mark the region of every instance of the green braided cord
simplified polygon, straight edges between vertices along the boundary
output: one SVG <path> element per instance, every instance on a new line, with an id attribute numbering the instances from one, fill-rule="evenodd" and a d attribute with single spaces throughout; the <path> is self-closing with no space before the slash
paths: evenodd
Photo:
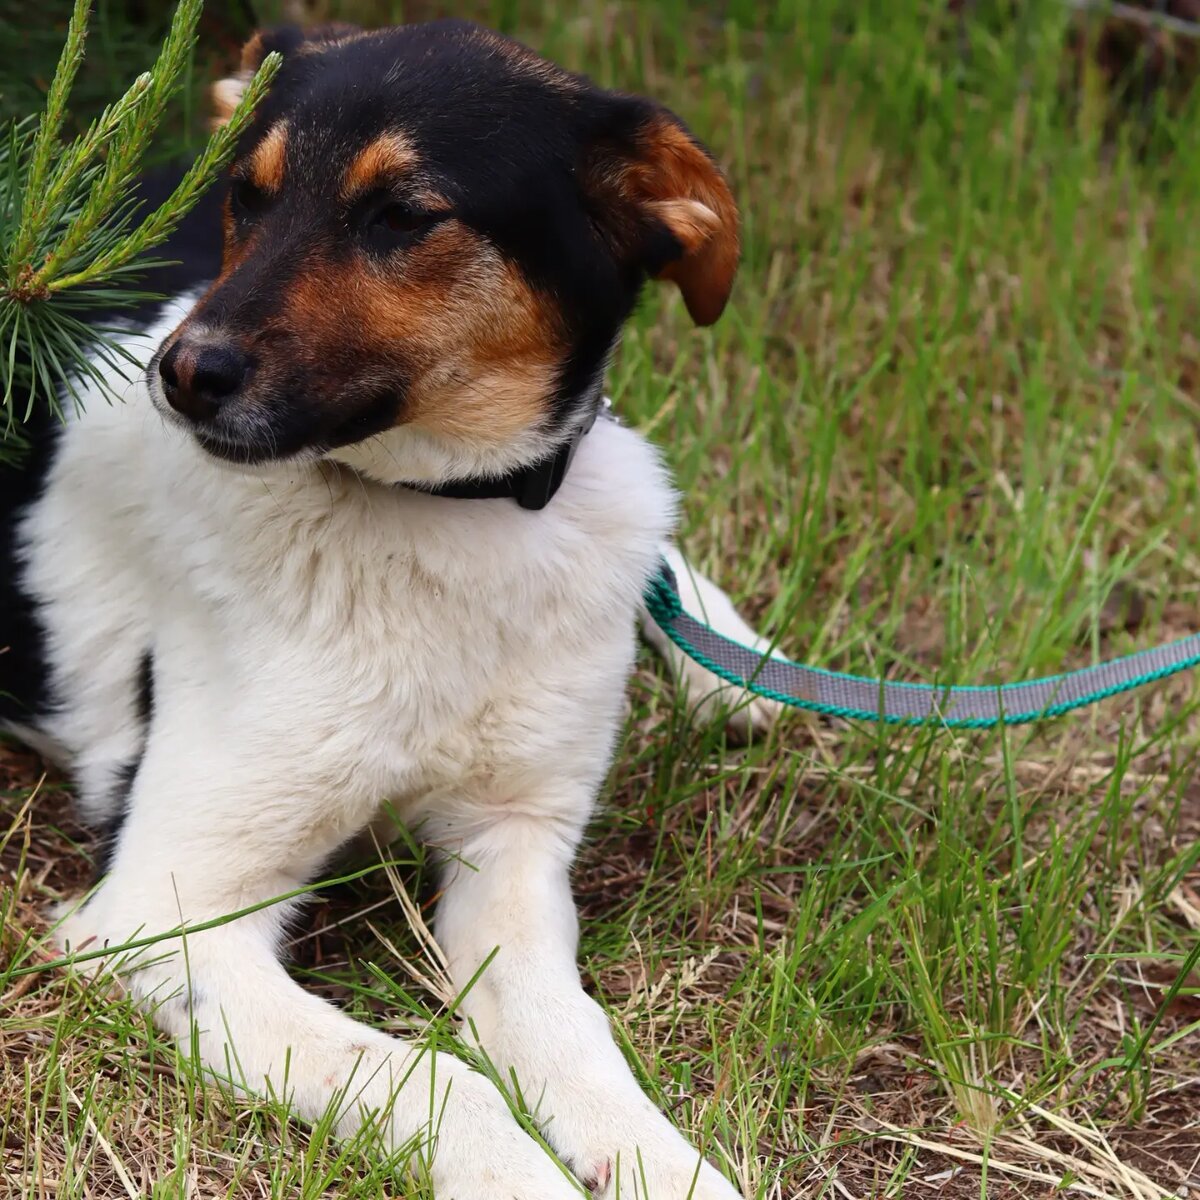
<path id="1" fill-rule="evenodd" d="M 762 655 L 722 635 L 685 612 L 669 567 L 664 563 L 645 591 L 644 604 L 654 620 L 680 650 L 718 677 L 735 686 L 789 706 L 843 718 L 910 726 L 935 725 L 948 728 L 990 728 L 1001 724 L 1016 725 L 1054 717 L 1200 665 L 1200 635 L 1193 635 L 1154 649 L 1068 673 L 1025 682 L 984 687 L 962 687 L 890 682 L 828 671 Z M 1007 712 L 1006 697 L 1021 704 L 1020 693 L 1032 690 L 1070 690 L 1069 683 L 1091 675 L 1108 677 L 1108 683 L 1071 698 Z M 870 709 L 793 693 L 799 690 L 820 691 L 859 690 L 866 687 L 878 696 L 878 708 Z M 766 684 L 755 677 L 762 671 L 792 679 L 799 685 L 790 692 Z M 945 711 L 958 703 L 968 708 L 991 707 L 992 714 L 957 717 Z M 898 696 L 909 710 L 917 700 L 930 710 L 922 715 L 895 711 Z M 1136 670 L 1137 664 L 1150 656 L 1165 657 L 1171 660 L 1151 669 Z M 746 674 L 720 658 L 757 662 L 756 670 Z M 707 651 L 696 644 L 700 638 L 710 647 Z"/>

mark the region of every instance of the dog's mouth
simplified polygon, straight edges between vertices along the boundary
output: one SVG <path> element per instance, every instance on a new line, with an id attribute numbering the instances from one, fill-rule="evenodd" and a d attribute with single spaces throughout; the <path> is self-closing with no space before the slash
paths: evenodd
<path id="1" fill-rule="evenodd" d="M 208 455 L 224 464 L 245 467 L 257 467 L 293 461 L 299 458 L 319 457 L 321 450 L 310 445 L 283 451 L 273 440 L 270 445 L 231 439 L 202 429 L 192 428 L 190 431 L 200 449 Z"/>
<path id="2" fill-rule="evenodd" d="M 334 400 L 323 401 L 306 392 L 289 389 L 244 396 L 227 404 L 209 420 L 195 420 L 177 410 L 168 399 L 158 372 L 159 353 L 147 368 L 146 379 L 153 406 L 169 425 L 187 434 L 208 457 L 225 466 L 252 468 L 320 459 L 330 451 L 366 440 L 393 426 L 403 402 L 403 389 L 395 385 L 358 391 L 348 388 Z"/>
<path id="3" fill-rule="evenodd" d="M 238 413 L 224 413 L 213 423 L 201 424 L 187 418 L 170 405 L 158 377 L 157 358 L 147 369 L 147 382 L 152 404 L 165 422 L 188 436 L 206 456 L 225 466 L 252 468 L 319 457 L 324 447 L 317 446 L 299 429 L 278 429 L 264 413 L 246 409 Z"/>
<path id="4" fill-rule="evenodd" d="M 263 416 L 251 412 L 230 423 L 231 427 L 197 425 L 183 419 L 172 422 L 187 432 L 204 455 L 221 466 L 248 469 L 263 468 L 318 459 L 326 452 L 325 444 L 312 436 L 313 431 L 284 424 L 278 426 Z"/>

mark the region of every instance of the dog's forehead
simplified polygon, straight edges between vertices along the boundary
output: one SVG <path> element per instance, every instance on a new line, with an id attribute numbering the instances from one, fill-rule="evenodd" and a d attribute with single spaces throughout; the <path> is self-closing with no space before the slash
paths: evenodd
<path id="1" fill-rule="evenodd" d="M 377 31 L 304 50 L 286 61 L 256 124 L 255 143 L 273 130 L 286 127 L 289 165 L 325 175 L 349 169 L 366 153 L 373 160 L 449 173 L 475 172 L 490 160 L 544 155 L 547 149 L 561 150 L 567 142 L 580 81 L 519 44 L 477 27 L 452 22 Z"/>

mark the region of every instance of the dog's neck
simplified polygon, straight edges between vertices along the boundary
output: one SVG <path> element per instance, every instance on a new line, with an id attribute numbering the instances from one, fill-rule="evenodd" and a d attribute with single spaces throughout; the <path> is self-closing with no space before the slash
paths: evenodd
<path id="1" fill-rule="evenodd" d="M 562 484 L 580 443 L 593 426 L 602 406 L 592 405 L 588 419 L 560 444 L 551 456 L 497 478 L 454 480 L 442 483 L 405 485 L 432 495 L 456 499 L 512 499 L 523 509 L 540 510 L 548 504 Z"/>
<path id="2" fill-rule="evenodd" d="M 332 451 L 327 457 L 378 483 L 407 488 L 450 499 L 510 499 L 527 510 L 540 510 L 549 503 L 565 479 L 578 446 L 607 406 L 599 382 L 571 428 L 555 442 L 546 447 L 543 438 L 531 434 L 528 444 L 518 444 L 501 453 L 493 450 L 477 453 L 461 447 L 450 447 L 404 425 L 364 442 Z"/>

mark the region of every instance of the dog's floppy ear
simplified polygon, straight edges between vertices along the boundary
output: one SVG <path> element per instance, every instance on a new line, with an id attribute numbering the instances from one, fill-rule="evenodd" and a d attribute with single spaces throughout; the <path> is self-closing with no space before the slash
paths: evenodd
<path id="1" fill-rule="evenodd" d="M 584 164 L 585 188 L 594 218 L 621 261 L 653 277 L 673 281 L 679 288 L 692 319 L 699 325 L 711 325 L 722 313 L 731 290 L 739 256 L 738 211 L 724 175 L 711 156 L 673 113 L 648 101 L 620 97 L 617 119 L 591 145 Z"/>
<path id="2" fill-rule="evenodd" d="M 268 54 L 276 51 L 285 57 L 299 51 L 310 51 L 360 35 L 363 31 L 358 26 L 342 23 L 330 23 L 305 30 L 295 26 L 284 26 L 257 31 L 242 48 L 239 68 L 236 74 L 218 81 L 212 85 L 213 116 L 212 125 L 216 128 L 226 124 L 242 98 L 251 79 Z"/>

